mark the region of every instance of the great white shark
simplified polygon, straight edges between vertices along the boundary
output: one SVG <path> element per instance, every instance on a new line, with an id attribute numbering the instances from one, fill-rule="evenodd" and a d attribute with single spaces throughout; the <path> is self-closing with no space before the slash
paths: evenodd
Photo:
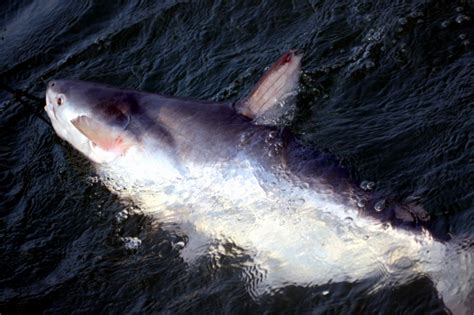
<path id="1" fill-rule="evenodd" d="M 93 162 L 103 182 L 114 192 L 138 205 L 144 212 L 152 214 L 162 221 L 175 223 L 188 235 L 188 242 L 182 250 L 182 257 L 191 264 L 195 258 L 209 253 L 211 244 L 229 241 L 244 249 L 253 258 L 247 267 L 259 270 L 261 276 L 249 280 L 248 289 L 255 298 L 288 285 L 319 285 L 344 281 L 355 282 L 365 280 L 372 281 L 372 291 L 409 282 L 420 276 L 428 276 L 433 282 L 445 304 L 455 314 L 467 314 L 473 311 L 473 286 L 472 249 L 462 245 L 462 240 L 440 241 L 423 228 L 409 229 L 398 228 L 367 213 L 395 213 L 397 218 L 422 219 L 426 212 L 412 202 L 392 201 L 375 196 L 369 184 L 362 187 L 352 182 L 346 169 L 330 155 L 306 147 L 280 124 L 292 116 L 301 68 L 302 54 L 291 49 L 278 59 L 266 72 L 249 95 L 239 102 L 208 102 L 121 89 L 101 84 L 70 80 L 55 80 L 48 83 L 45 109 L 58 136 L 65 140 Z"/>

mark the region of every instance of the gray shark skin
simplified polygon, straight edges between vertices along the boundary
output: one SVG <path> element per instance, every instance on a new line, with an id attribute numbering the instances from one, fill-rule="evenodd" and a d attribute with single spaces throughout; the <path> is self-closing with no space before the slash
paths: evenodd
<path id="1" fill-rule="evenodd" d="M 48 84 L 45 109 L 57 134 L 93 162 L 105 185 L 125 199 L 130 199 L 144 211 L 162 221 L 177 223 L 190 239 L 181 254 L 191 266 L 197 257 L 208 254 L 214 241 L 232 241 L 253 256 L 248 269 L 257 268 L 264 275 L 261 279 L 249 281 L 248 290 L 255 298 L 287 285 L 320 285 L 332 282 L 371 279 L 374 291 L 382 287 L 406 283 L 421 275 L 429 275 L 448 308 L 455 314 L 468 314 L 473 309 L 469 296 L 473 289 L 472 253 L 461 249 L 455 241 L 448 243 L 437 240 L 425 229 L 400 229 L 383 222 L 396 216 L 397 220 L 413 221 L 426 216 L 420 206 L 381 198 L 353 183 L 346 169 L 330 155 L 305 147 L 288 131 L 278 125 L 293 113 L 302 55 L 295 51 L 288 51 L 265 74 L 247 98 L 236 103 L 215 103 L 121 89 L 101 84 L 69 80 L 54 80 Z M 378 217 L 370 216 L 376 206 L 385 208 Z"/>

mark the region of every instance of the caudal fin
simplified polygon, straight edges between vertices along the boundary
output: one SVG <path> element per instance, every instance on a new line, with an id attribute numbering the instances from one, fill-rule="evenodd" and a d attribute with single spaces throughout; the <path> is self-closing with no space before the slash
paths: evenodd
<path id="1" fill-rule="evenodd" d="M 237 112 L 254 120 L 255 124 L 274 125 L 278 123 L 281 118 L 291 112 L 294 104 L 292 97 L 296 95 L 296 90 L 300 74 L 302 54 L 295 50 L 290 50 L 282 56 L 272 65 L 258 82 L 248 97 L 243 100 L 236 105 Z"/>

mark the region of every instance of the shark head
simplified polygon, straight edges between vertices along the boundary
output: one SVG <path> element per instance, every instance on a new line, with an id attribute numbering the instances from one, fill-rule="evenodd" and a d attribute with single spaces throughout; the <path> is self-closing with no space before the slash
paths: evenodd
<path id="1" fill-rule="evenodd" d="M 294 103 L 288 101 L 296 89 L 299 77 L 302 54 L 291 49 L 282 56 L 263 76 L 252 91 L 249 96 L 235 104 L 207 102 L 120 89 L 101 84 L 71 80 L 55 80 L 48 83 L 45 109 L 57 134 L 92 161 L 99 164 L 112 162 L 127 153 L 131 148 L 144 148 L 161 152 L 175 160 L 200 159 L 205 162 L 209 156 L 227 159 L 234 153 L 242 138 L 242 134 L 257 129 L 262 130 L 269 126 L 274 126 L 279 116 L 283 116 Z"/>
<path id="2" fill-rule="evenodd" d="M 131 146 L 136 145 L 136 137 L 131 130 L 131 120 L 134 110 L 133 94 L 127 93 L 119 94 L 116 90 L 90 83 L 66 80 L 57 80 L 49 82 L 46 94 L 46 104 L 45 109 L 57 134 L 90 159 L 98 164 L 112 161 L 119 156 L 127 151 Z"/>

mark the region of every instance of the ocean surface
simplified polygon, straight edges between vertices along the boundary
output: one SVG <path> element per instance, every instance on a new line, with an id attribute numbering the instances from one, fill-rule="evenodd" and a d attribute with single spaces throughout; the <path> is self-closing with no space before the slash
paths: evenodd
<path id="1" fill-rule="evenodd" d="M 474 1 L 309 1 L 55 1 L 31 0 L 27 1 L 2 1 L 0 5 L 0 83 L 42 98 L 49 80 L 59 78 L 88 80 L 152 92 L 218 101 L 237 100 L 247 95 L 264 70 L 286 50 L 293 48 L 305 51 L 296 118 L 289 127 L 308 146 L 331 153 L 349 167 L 354 179 L 374 182 L 377 192 L 418 201 L 430 215 L 426 222 L 417 222 L 442 241 L 457 237 L 473 238 L 474 228 Z M 249 295 L 235 257 L 220 257 L 219 262 L 204 258 L 191 269 L 179 255 L 186 236 L 163 229 L 156 219 L 131 210 L 99 182 L 91 163 L 55 135 L 54 131 L 29 108 L 13 97 L 2 87 L 0 91 L 0 314 L 58 313 L 130 313 L 209 314 L 243 313 L 382 314 L 443 314 L 447 312 L 430 279 L 422 276 L 410 283 L 364 295 L 358 284 L 338 283 L 309 287 L 291 286 L 256 299 Z M 28 101 L 44 118 L 43 103 Z"/>

